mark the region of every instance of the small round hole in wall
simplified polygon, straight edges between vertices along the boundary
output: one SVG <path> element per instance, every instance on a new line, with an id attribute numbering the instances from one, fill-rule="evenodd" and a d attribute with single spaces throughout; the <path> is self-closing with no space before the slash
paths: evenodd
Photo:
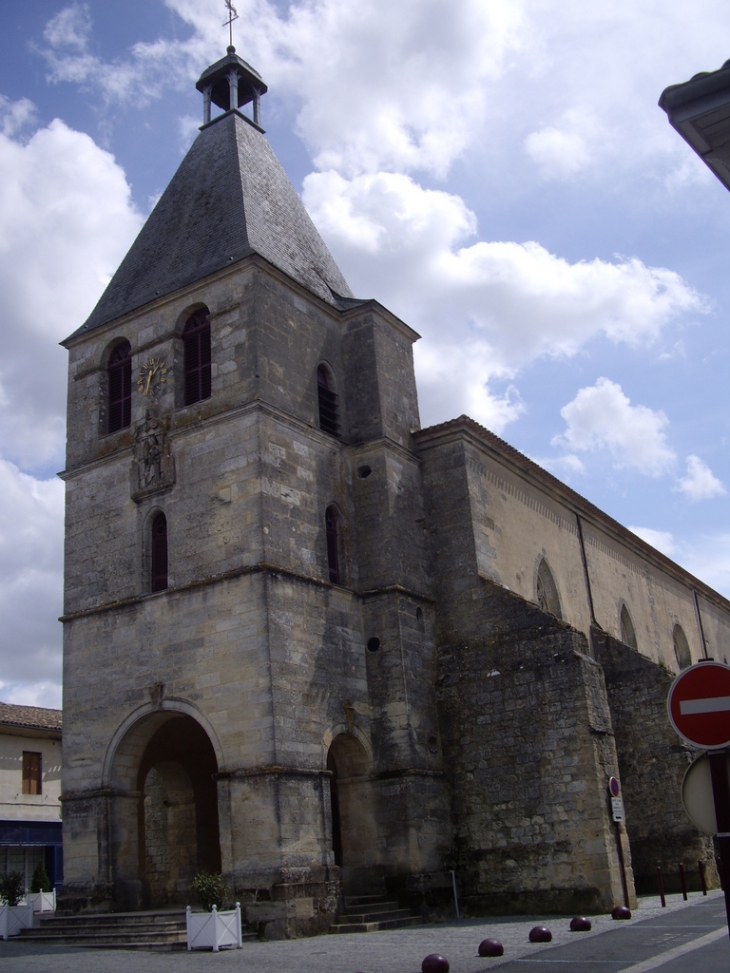
<path id="1" fill-rule="evenodd" d="M 368 639 L 367 646 L 368 651 L 372 652 L 376 652 L 380 647 L 380 640 L 376 637 L 372 637 Z"/>
<path id="2" fill-rule="evenodd" d="M 436 753 L 438 748 L 438 743 L 436 735 L 429 735 L 427 740 L 428 748 L 431 753 Z"/>
<path id="3" fill-rule="evenodd" d="M 372 474 L 372 470 L 370 466 L 364 465 L 359 468 L 357 472 L 359 478 L 364 479 L 368 478 Z"/>

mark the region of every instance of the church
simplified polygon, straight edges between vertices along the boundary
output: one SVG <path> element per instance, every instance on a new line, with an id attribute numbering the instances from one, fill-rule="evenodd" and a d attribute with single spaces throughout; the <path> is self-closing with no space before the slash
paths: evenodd
<path id="1" fill-rule="evenodd" d="M 355 298 L 266 140 L 261 122 L 262 77 L 231 48 L 198 79 L 204 114 L 200 133 L 87 321 L 63 343 L 69 352 L 64 632 L 64 738 L 62 794 L 65 879 L 60 905 L 74 911 L 134 910 L 190 901 L 190 881 L 201 871 L 222 872 L 247 916 L 268 937 L 326 933 L 349 896 L 387 895 L 412 908 L 446 908 L 454 874 L 464 914 L 608 911 L 651 887 L 657 864 L 715 867 L 711 841 L 694 831 L 681 807 L 680 785 L 691 754 L 667 723 L 665 698 L 675 671 L 705 657 L 723 658 L 730 640 L 729 602 L 467 416 L 420 429 L 412 348 L 419 335 L 375 300 Z M 617 814 L 608 788 L 612 777 L 620 782 L 626 815 Z"/>

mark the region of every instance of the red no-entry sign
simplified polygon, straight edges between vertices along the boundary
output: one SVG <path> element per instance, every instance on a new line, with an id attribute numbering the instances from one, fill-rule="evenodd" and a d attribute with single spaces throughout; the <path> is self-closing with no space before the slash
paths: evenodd
<path id="1" fill-rule="evenodd" d="M 730 747 L 730 666 L 710 661 L 699 663 L 683 671 L 675 680 L 670 689 L 667 704 L 670 721 L 678 733 L 690 744 L 703 749 L 720 749 Z"/>

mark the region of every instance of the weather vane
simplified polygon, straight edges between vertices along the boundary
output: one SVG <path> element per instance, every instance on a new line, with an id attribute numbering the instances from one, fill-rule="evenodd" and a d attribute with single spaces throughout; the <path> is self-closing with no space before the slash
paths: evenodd
<path id="1" fill-rule="evenodd" d="M 234 20 L 238 19 L 239 16 L 231 0 L 224 0 L 226 8 L 229 13 L 229 19 L 222 25 L 224 26 L 228 23 L 230 36 L 230 46 L 233 47 L 232 30 L 232 24 Z"/>

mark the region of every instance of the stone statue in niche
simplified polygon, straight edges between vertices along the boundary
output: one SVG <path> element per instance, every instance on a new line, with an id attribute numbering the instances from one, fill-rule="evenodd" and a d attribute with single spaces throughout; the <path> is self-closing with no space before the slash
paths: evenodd
<path id="1" fill-rule="evenodd" d="M 134 457 L 132 476 L 132 498 L 136 500 L 153 493 L 171 487 L 175 481 L 175 467 L 167 434 L 168 424 L 165 419 L 157 417 L 148 411 L 144 420 L 137 425 L 135 432 Z"/>

